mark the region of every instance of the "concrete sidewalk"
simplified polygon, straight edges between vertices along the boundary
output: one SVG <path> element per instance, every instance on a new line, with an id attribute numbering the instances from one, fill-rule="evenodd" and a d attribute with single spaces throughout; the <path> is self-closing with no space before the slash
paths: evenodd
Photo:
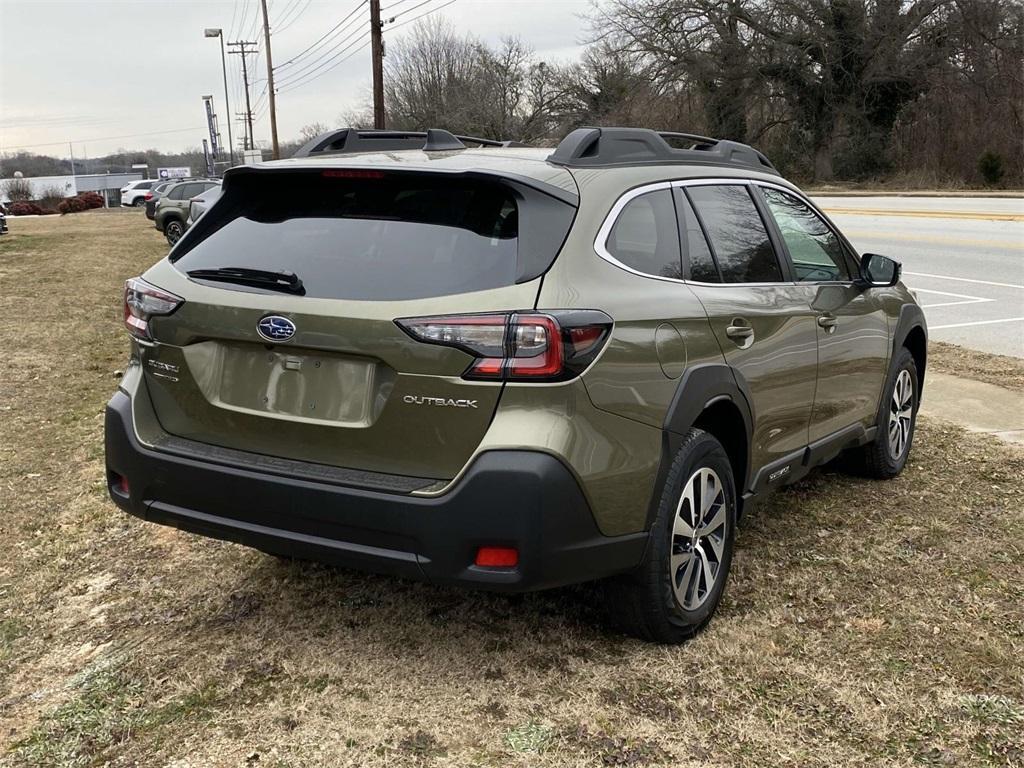
<path id="1" fill-rule="evenodd" d="M 952 375 L 929 371 L 926 376 L 921 413 L 927 416 L 956 423 L 971 431 L 991 434 L 1009 442 L 1024 444 L 1024 394 L 994 385 Z"/>

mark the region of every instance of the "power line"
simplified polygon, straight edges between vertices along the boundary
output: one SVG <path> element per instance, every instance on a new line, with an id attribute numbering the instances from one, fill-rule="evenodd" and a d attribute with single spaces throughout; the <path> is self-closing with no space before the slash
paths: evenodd
<path id="1" fill-rule="evenodd" d="M 334 45 L 325 51 L 316 58 L 302 65 L 297 69 L 288 71 L 283 77 L 282 86 L 303 77 L 311 72 L 318 70 L 322 64 L 318 64 L 331 57 L 343 54 L 367 32 L 360 27 L 356 27 Z"/>
<path id="2" fill-rule="evenodd" d="M 249 4 L 249 0 L 243 0 L 241 12 L 238 18 L 238 26 L 229 37 L 237 38 L 241 36 L 245 25 L 245 19 L 248 13 Z M 237 7 L 237 0 L 236 1 L 236 9 Z"/>
<path id="3" fill-rule="evenodd" d="M 256 38 L 256 34 L 260 26 L 260 21 L 261 11 L 260 0 L 254 0 L 254 6 L 253 19 L 251 25 L 248 26 L 248 30 L 246 33 L 246 37 L 250 39 Z M 245 23 L 244 18 L 243 20 L 243 26 Z"/>
<path id="4" fill-rule="evenodd" d="M 381 8 L 382 13 L 386 13 L 390 11 L 398 6 L 402 5 L 407 2 L 411 2 L 413 0 L 398 0 L 390 5 Z"/>
<path id="5" fill-rule="evenodd" d="M 296 0 L 296 4 L 295 8 L 298 9 L 289 20 L 284 21 L 284 14 L 279 22 L 275 31 L 280 33 L 289 28 L 308 10 L 311 0 L 304 0 L 306 5 L 303 5 L 303 0 Z"/>
<path id="6" fill-rule="evenodd" d="M 277 69 L 281 69 L 295 62 L 306 55 L 328 38 L 334 35 L 337 30 L 348 22 L 369 0 L 360 0 L 354 8 L 338 23 L 316 41 L 305 49 L 287 61 L 277 67 Z"/>
<path id="7" fill-rule="evenodd" d="M 416 21 L 432 14 L 456 2 L 456 0 L 447 0 L 447 1 L 436 7 L 414 17 L 390 26 L 388 30 L 394 30 L 408 24 Z M 410 11 L 421 6 L 414 6 L 414 8 L 407 9 Z"/>
<path id="8" fill-rule="evenodd" d="M 64 145 L 71 143 L 77 143 L 81 144 L 102 141 L 160 135 L 193 131 L 201 131 L 206 129 L 206 125 L 197 127 L 183 128 L 152 132 L 100 137 L 95 137 L 83 139 L 76 139 L 71 142 L 63 141 L 10 146 L 0 146 L 0 151 L 4 151 L 37 147 Z"/>
<path id="9" fill-rule="evenodd" d="M 282 93 L 291 91 L 303 86 L 313 81 L 326 74 L 339 65 L 367 48 L 371 41 L 367 39 L 357 48 L 353 50 L 319 74 L 307 79 L 301 79 L 293 82 L 286 88 L 281 90 Z"/>
<path id="10" fill-rule="evenodd" d="M 417 4 L 398 13 L 392 16 L 392 20 L 403 14 L 413 11 L 433 1 L 434 0 L 423 0 Z M 402 3 L 398 2 L 388 8 L 392 8 Z"/>
<path id="11" fill-rule="evenodd" d="M 234 0 L 233 5 L 233 9 L 231 21 L 229 25 L 228 30 L 229 36 L 233 36 L 233 30 L 238 10 L 238 0 Z"/>

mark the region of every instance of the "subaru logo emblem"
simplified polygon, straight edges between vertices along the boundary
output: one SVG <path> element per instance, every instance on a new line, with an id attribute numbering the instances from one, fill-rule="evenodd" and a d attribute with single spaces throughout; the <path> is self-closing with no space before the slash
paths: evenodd
<path id="1" fill-rule="evenodd" d="M 276 315 L 269 315 L 264 317 L 258 322 L 257 327 L 258 334 L 263 338 L 272 342 L 282 342 L 290 340 L 294 335 L 296 331 L 296 326 L 292 321 L 284 317 Z"/>

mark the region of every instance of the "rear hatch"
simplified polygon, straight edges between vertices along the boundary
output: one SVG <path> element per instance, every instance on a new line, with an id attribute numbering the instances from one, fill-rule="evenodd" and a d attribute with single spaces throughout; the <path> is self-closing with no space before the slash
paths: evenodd
<path id="1" fill-rule="evenodd" d="M 171 435 L 222 447 L 338 467 L 430 479 L 451 479 L 465 465 L 487 430 L 500 397 L 502 382 L 463 379 L 474 357 L 461 349 L 417 340 L 395 321 L 401 319 L 530 309 L 535 305 L 540 279 L 557 254 L 576 212 L 570 201 L 515 180 L 462 173 L 432 173 L 345 168 L 296 170 L 267 167 L 229 172 L 222 195 L 165 260 L 144 275 L 146 281 L 184 299 L 173 314 L 152 318 L 148 331 L 157 345 L 141 348 L 146 380 L 160 426 Z"/>

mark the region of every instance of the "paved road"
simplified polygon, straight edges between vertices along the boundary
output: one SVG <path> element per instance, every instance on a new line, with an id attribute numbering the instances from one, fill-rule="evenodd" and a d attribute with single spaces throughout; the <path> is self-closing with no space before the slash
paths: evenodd
<path id="1" fill-rule="evenodd" d="M 926 312 L 932 338 L 947 341 L 987 352 L 1024 357 L 1024 198 L 820 197 L 814 198 L 861 252 L 876 252 L 891 256 L 903 263 L 904 282 L 915 291 Z"/>

